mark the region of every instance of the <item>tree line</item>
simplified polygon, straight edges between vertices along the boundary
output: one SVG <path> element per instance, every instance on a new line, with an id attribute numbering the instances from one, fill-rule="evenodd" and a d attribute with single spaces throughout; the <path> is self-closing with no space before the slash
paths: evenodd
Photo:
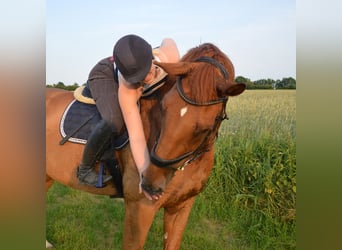
<path id="1" fill-rule="evenodd" d="M 242 76 L 237 76 L 234 80 L 238 83 L 244 83 L 247 85 L 247 89 L 296 89 L 296 81 L 293 77 L 282 78 L 282 80 L 265 79 L 255 80 L 257 81 L 252 81 L 248 78 L 246 78 Z M 63 82 L 59 82 L 55 84 L 50 84 L 46 85 L 46 87 L 55 88 L 59 88 L 67 90 L 72 91 L 74 90 L 80 86 L 77 82 L 72 85 L 65 85 Z"/>
<path id="2" fill-rule="evenodd" d="M 238 83 L 246 83 L 247 85 L 247 89 L 296 89 L 296 81 L 293 77 L 282 78 L 282 80 L 265 79 L 255 80 L 257 81 L 252 81 L 249 79 L 242 76 L 239 76 L 234 79 Z"/>

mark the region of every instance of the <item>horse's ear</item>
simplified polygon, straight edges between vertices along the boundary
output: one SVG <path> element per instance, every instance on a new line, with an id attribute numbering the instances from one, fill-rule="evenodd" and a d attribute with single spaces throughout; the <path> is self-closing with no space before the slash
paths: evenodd
<path id="1" fill-rule="evenodd" d="M 220 95 L 227 96 L 236 96 L 241 94 L 246 88 L 246 84 L 242 83 L 234 83 L 233 85 L 229 85 L 227 88 L 227 85 L 223 86 L 222 85 L 218 86 L 218 90 Z"/>
<path id="2" fill-rule="evenodd" d="M 173 75 L 185 75 L 189 73 L 193 68 L 193 63 L 187 62 L 169 63 L 164 63 L 155 61 L 154 63 L 164 69 L 168 74 Z"/>

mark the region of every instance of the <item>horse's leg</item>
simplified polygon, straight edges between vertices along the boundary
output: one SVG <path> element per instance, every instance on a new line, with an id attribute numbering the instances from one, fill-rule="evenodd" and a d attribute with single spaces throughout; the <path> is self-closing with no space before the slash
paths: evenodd
<path id="1" fill-rule="evenodd" d="M 123 245 L 122 250 L 139 250 L 143 248 L 149 229 L 151 225 L 156 212 L 153 206 L 149 201 L 145 200 L 138 201 L 125 201 L 125 217 L 124 222 Z"/>
<path id="2" fill-rule="evenodd" d="M 192 197 L 180 204 L 175 207 L 169 208 L 165 208 L 164 213 L 164 250 L 175 250 L 180 249 L 181 242 L 184 230 L 187 223 L 190 212 L 194 202 L 194 197 Z"/>

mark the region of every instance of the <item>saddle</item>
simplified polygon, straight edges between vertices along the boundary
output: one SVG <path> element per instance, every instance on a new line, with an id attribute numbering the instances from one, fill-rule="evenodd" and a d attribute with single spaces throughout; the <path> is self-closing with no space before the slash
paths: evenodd
<path id="1" fill-rule="evenodd" d="M 86 144 L 88 138 L 91 132 L 98 122 L 102 119 L 101 115 L 98 110 L 93 99 L 84 95 L 86 88 L 82 86 L 75 90 L 74 95 L 74 100 L 68 105 L 63 114 L 60 123 L 60 131 L 62 138 L 59 145 L 62 145 L 68 141 L 73 143 Z M 120 150 L 129 142 L 127 130 L 125 128 L 123 134 L 112 140 L 112 145 L 115 150 Z"/>

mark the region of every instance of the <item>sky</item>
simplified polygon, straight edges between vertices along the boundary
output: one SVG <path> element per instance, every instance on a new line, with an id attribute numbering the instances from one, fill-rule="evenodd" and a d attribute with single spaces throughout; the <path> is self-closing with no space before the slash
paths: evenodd
<path id="1" fill-rule="evenodd" d="M 80 85 L 86 82 L 89 73 L 93 66 L 103 58 L 111 55 L 115 42 L 124 35 L 131 34 L 139 35 L 149 42 L 153 47 L 159 46 L 163 38 L 169 37 L 174 39 L 182 56 L 190 49 L 202 43 L 209 42 L 218 46 L 233 62 L 236 76 L 243 76 L 253 81 L 270 78 L 275 80 L 290 77 L 296 78 L 296 0 L 241 0 L 237 1 L 223 0 L 200 1 L 196 0 L 173 1 L 153 0 L 148 1 L 134 0 L 119 1 L 101 0 L 77 0 L 73 1 L 61 0 L 57 1 L 46 0 L 46 84 L 54 84 L 62 81 L 67 86 L 76 83 Z"/>

